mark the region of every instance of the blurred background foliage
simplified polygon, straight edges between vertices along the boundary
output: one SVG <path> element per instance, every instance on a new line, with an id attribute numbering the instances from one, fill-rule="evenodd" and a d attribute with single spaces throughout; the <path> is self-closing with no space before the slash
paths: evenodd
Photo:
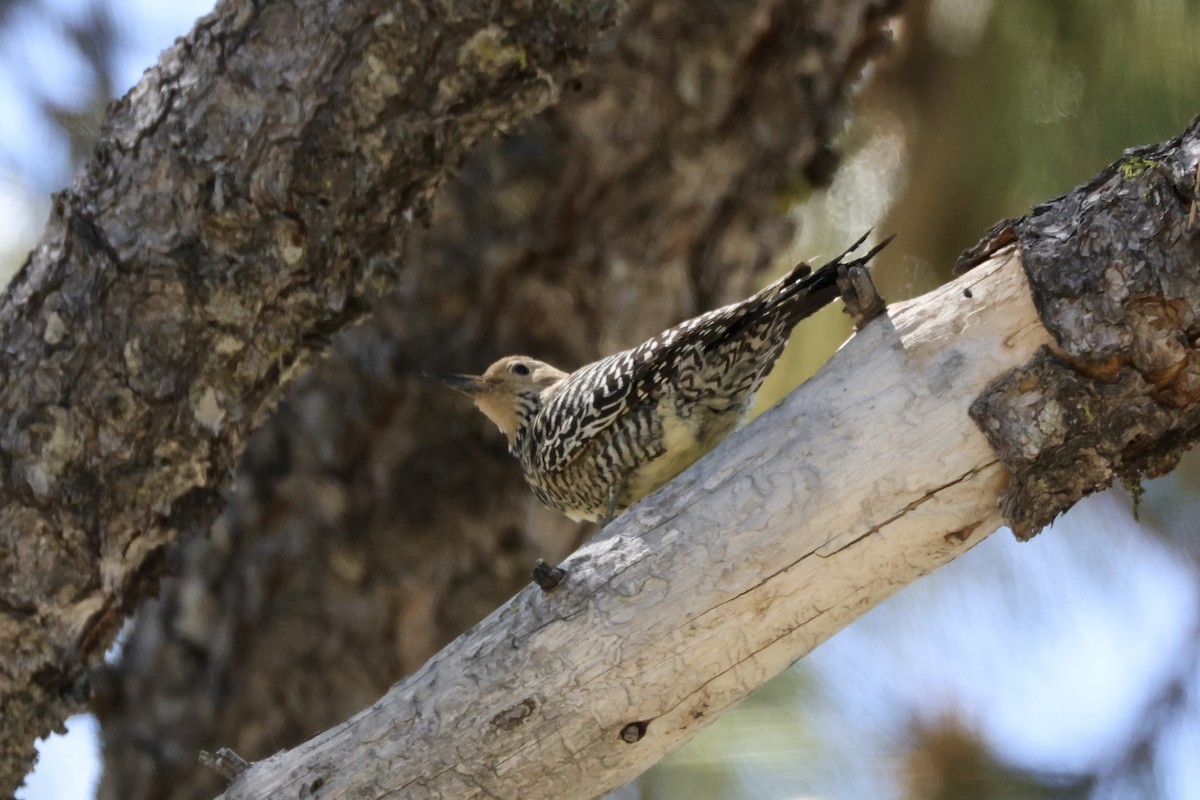
<path id="1" fill-rule="evenodd" d="M 1200 460 L 1191 458 L 1169 477 L 1147 484 L 1136 506 L 1123 489 L 1090 498 L 1026 546 L 1000 531 L 958 561 L 899 593 L 761 690 L 690 744 L 614 796 L 626 800 L 730 798 L 970 798 L 1197 798 L 1200 786 Z M 778 201 L 801 221 L 799 236 L 779 267 L 816 253 L 832 253 L 867 227 L 899 234 L 876 273 L 890 300 L 917 295 L 948 279 L 955 257 L 995 222 L 1072 189 L 1130 147 L 1173 137 L 1200 111 L 1200 3 L 1196 0 L 909 0 L 892 55 L 870 66 L 840 145 L 844 161 L 829 189 L 790 188 Z M 91 142 L 110 96 L 125 92 L 159 51 L 209 8 L 206 0 L 161 5 L 148 0 L 0 0 L 0 284 L 22 263 L 45 217 L 51 192 L 65 185 Z M 81 718 L 67 739 L 47 744 L 40 768 L 23 791 L 26 798 L 86 798 L 95 768 L 93 726 Z M 792 347 L 762 399 L 768 405 L 818 365 L 849 331 L 839 312 L 826 312 L 803 329 L 804 348 Z"/>

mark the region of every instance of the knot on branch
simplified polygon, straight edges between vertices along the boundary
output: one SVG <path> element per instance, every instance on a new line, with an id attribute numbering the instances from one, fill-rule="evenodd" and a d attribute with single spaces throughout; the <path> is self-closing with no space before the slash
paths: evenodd
<path id="1" fill-rule="evenodd" d="M 644 737 L 648 728 L 649 721 L 635 721 L 627 724 L 623 727 L 620 733 L 621 740 L 630 744 L 636 743 Z"/>
<path id="2" fill-rule="evenodd" d="M 1058 347 L 1043 349 L 1030 363 L 999 378 L 974 403 L 970 412 L 1012 475 L 1001 509 L 1017 537 L 1026 540 L 1086 494 L 1106 488 L 1117 478 L 1130 483 L 1169 472 L 1187 447 L 1188 434 L 1200 426 L 1200 230 L 1194 223 L 1195 179 L 1200 151 L 1199 117 L 1182 137 L 1164 144 L 1127 152 L 1125 158 L 1070 194 L 1037 208 L 1027 217 L 1000 224 L 984 244 L 963 256 L 960 271 L 1003 246 L 1017 246 L 1037 310 Z"/>

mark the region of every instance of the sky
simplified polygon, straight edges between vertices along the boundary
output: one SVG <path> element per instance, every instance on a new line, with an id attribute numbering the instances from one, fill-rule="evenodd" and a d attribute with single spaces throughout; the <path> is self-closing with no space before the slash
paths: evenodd
<path id="1" fill-rule="evenodd" d="M 976 726 L 999 755 L 1032 769 L 1085 771 L 1113 757 L 1171 669 L 1195 640 L 1199 628 L 1196 573 L 1153 536 L 1139 531 L 1127 496 L 1117 491 L 1086 500 L 1031 543 L 1019 544 L 1003 530 L 958 560 L 906 589 L 804 659 L 822 690 L 806 694 L 804 714 L 834 719 L 825 747 L 843 758 L 824 761 L 830 774 L 816 777 L 830 797 L 883 796 L 890 757 L 900 750 L 913 716 L 936 716 L 951 708 Z M 31 244 L 45 217 L 49 193 L 71 181 L 60 134 L 38 112 L 35 100 L 39 92 L 67 104 L 86 96 L 83 66 L 74 60 L 55 25 L 26 9 L 0 33 L 0 277 L 21 260 L 5 256 Z M 160 52 L 212 7 L 203 0 L 112 0 L 111 9 L 124 37 L 115 68 L 121 90 L 132 86 Z M 95 719 L 83 714 L 68 721 L 68 733 L 39 743 L 40 761 L 17 797 L 27 800 L 83 800 L 92 796 L 98 773 Z M 1194 725 L 1179 727 L 1164 744 L 1171 773 L 1163 800 L 1200 797 L 1200 733 Z M 85 2 L 47 0 L 55 14 L 78 20 Z M 1152 485 L 1143 504 L 1170 503 L 1166 490 L 1156 495 Z M 844 764 L 859 763 L 862 773 L 848 780 Z"/>
<path id="2" fill-rule="evenodd" d="M 1116 490 L 1086 499 L 1028 543 L 1020 543 L 1006 530 L 999 531 L 952 564 L 915 583 L 819 648 L 810 659 L 821 675 L 832 702 L 850 718 L 869 720 L 872 727 L 888 729 L 887 738 L 903 736 L 911 713 L 939 713 L 952 708 L 967 717 L 1002 758 L 1031 769 L 1052 772 L 1087 772 L 1119 752 L 1130 729 L 1184 652 L 1193 645 L 1198 625 L 1196 572 L 1177 560 L 1176 552 L 1139 529 L 1126 496 Z M 1191 754 L 1175 771 L 1194 790 L 1170 795 L 1177 798 L 1200 797 L 1200 761 Z M 838 678 L 852 671 L 862 675 L 850 683 Z M 882 650 L 878 659 L 863 660 L 862 653 Z M 887 708 L 901 716 L 889 720 Z"/>

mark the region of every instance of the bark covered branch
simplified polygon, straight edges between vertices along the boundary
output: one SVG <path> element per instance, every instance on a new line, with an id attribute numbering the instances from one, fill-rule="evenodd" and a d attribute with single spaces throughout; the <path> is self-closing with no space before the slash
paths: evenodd
<path id="1" fill-rule="evenodd" d="M 1200 154 L 1200 119 L 1180 139 L 1128 155 L 1093 182 L 1007 226 L 1028 231 L 1057 217 L 1046 238 L 996 238 L 968 259 L 976 268 L 931 294 L 896 307 L 852 339 L 815 378 L 565 561 L 567 581 L 550 595 L 530 586 L 363 712 L 295 749 L 253 765 L 230 785 L 224 800 L 320 791 L 331 795 L 593 797 L 621 784 L 696 733 L 729 706 L 885 597 L 975 544 L 1002 523 L 1000 497 L 1025 489 L 969 415 L 973 407 L 994 441 L 996 427 L 986 420 L 1036 410 L 1021 439 L 1084 454 L 1084 470 L 1095 452 L 1128 455 L 1129 471 L 1110 467 L 1106 479 L 1162 469 L 1164 457 L 1193 442 L 1195 403 L 1187 392 L 1200 280 L 1194 185 Z M 1056 339 L 1070 357 L 1059 359 L 1087 389 L 1067 402 L 1035 369 Z M 1141 387 L 1141 395 L 1106 404 L 1087 401 L 1128 380 Z M 1037 265 L 1053 262 L 1061 314 L 1046 300 Z M 1117 338 L 1087 334 L 1124 316 L 1133 321 Z M 1153 425 L 1119 424 L 1150 412 Z M 1174 424 L 1160 424 L 1164 408 L 1181 415 Z M 1144 320 L 1144 308 L 1171 308 Z"/>
<path id="2" fill-rule="evenodd" d="M 86 692 L 85 666 L 105 650 L 122 618 L 153 587 L 174 541 L 204 534 L 219 509 L 221 491 L 250 431 L 263 421 L 290 375 L 403 273 L 399 252 L 410 223 L 426 217 L 429 199 L 473 143 L 552 103 L 564 82 L 579 70 L 590 42 L 617 19 L 618 1 L 504 3 L 461 1 L 443 4 L 279 1 L 223 4 L 173 47 L 126 97 L 115 103 L 93 156 L 72 188 L 58 195 L 42 239 L 0 303 L 0 468 L 0 709 L 0 793 L 12 792 L 30 765 L 33 738 L 56 728 Z"/>
<path id="3" fill-rule="evenodd" d="M 1000 222 L 974 251 L 963 256 L 960 269 L 999 247 L 1018 246 L 1038 309 L 1055 342 L 1026 366 L 998 380 L 971 410 L 1013 476 L 1002 501 L 1006 519 L 1018 536 L 1027 539 L 1084 496 L 1122 480 L 1130 484 L 1168 472 L 1194 443 L 1200 418 L 1200 351 L 1194 346 L 1200 334 L 1200 167 L 1200 116 L 1180 138 L 1157 145 L 1132 149 L 1079 190 L 1036 208 L 1028 217 Z"/>

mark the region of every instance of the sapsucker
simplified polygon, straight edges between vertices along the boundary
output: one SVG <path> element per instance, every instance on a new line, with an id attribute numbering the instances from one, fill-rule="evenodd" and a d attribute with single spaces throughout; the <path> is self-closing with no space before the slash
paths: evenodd
<path id="1" fill-rule="evenodd" d="M 437 379 L 471 396 L 479 409 L 506 435 L 510 452 L 519 460 L 527 483 L 542 502 L 576 519 L 607 519 L 670 481 L 743 423 L 755 394 L 782 351 L 794 325 L 839 297 L 838 272 L 867 263 L 888 241 L 851 261 L 843 260 L 865 240 L 865 236 L 845 252 L 815 271 L 804 263 L 752 296 L 680 323 L 645 342 L 567 373 L 529 356 L 508 356 L 493 363 L 482 375 L 438 375 Z"/>

